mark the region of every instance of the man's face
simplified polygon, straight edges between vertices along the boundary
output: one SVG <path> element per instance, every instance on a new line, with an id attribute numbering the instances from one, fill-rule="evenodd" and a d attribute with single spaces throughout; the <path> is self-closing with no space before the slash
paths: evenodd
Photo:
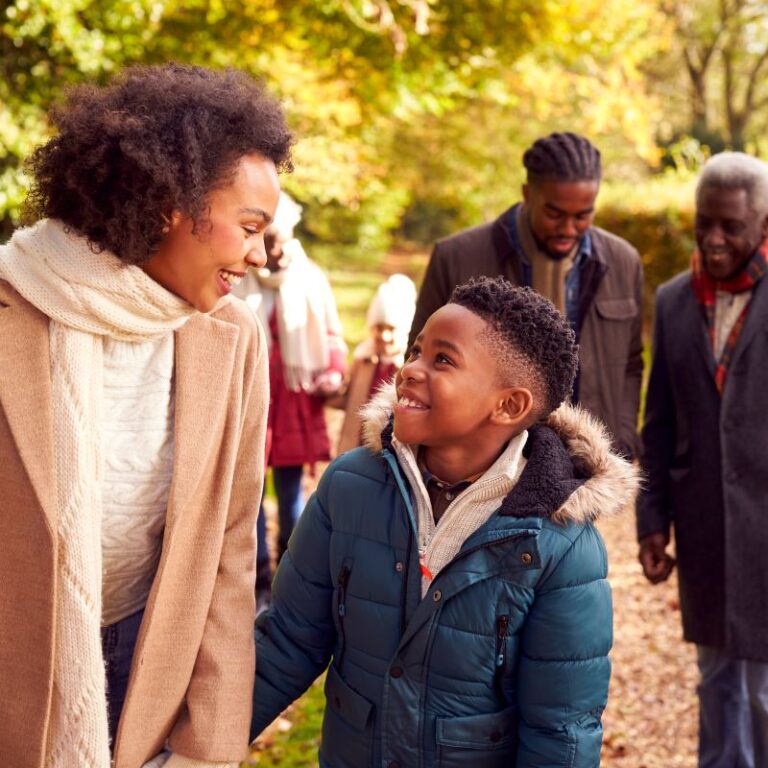
<path id="1" fill-rule="evenodd" d="M 563 258 L 572 251 L 586 230 L 591 226 L 595 212 L 595 202 L 599 188 L 599 180 L 567 181 L 545 180 L 535 180 L 523 186 L 523 195 L 532 232 L 542 249 L 555 258 Z"/>
<path id="2" fill-rule="evenodd" d="M 716 280 L 727 280 L 738 274 L 745 266 L 760 244 L 768 235 L 768 217 L 761 220 L 750 207 L 746 189 L 709 186 L 701 189 L 698 194 L 695 225 L 695 236 L 705 270 Z"/>

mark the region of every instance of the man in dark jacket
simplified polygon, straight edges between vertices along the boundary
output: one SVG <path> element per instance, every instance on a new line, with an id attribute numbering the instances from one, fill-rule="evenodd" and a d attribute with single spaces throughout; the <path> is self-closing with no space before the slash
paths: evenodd
<path id="1" fill-rule="evenodd" d="M 741 153 L 727 153 L 713 157 L 705 166 L 697 188 L 695 234 L 698 247 L 691 269 L 658 288 L 653 355 L 643 439 L 643 463 L 649 480 L 638 506 L 639 555 L 646 576 L 653 584 L 667 579 L 676 561 L 665 551 L 674 525 L 684 637 L 697 645 L 700 674 L 700 767 L 768 766 L 768 523 L 766 501 L 768 490 L 768 433 L 765 426 L 768 407 L 768 281 L 763 278 L 768 268 L 768 165 Z"/>
<path id="2" fill-rule="evenodd" d="M 523 186 L 523 200 L 489 223 L 466 230 L 436 243 L 424 277 L 409 338 L 410 345 L 430 315 L 447 302 L 454 288 L 472 277 L 501 275 L 518 285 L 529 285 L 548 298 L 566 315 L 577 335 L 580 346 L 580 371 L 574 387 L 573 400 L 582 404 L 608 426 L 617 448 L 629 457 L 636 455 L 636 427 L 643 365 L 641 332 L 642 268 L 637 251 L 623 239 L 592 225 L 601 174 L 600 153 L 587 139 L 572 133 L 555 133 L 536 141 L 523 157 L 528 182 Z"/>

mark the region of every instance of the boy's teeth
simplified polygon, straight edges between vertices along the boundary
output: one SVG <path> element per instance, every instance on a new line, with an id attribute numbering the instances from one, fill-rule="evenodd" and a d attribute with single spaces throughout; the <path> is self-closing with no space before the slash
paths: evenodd
<path id="1" fill-rule="evenodd" d="M 400 405 L 408 407 L 423 408 L 425 407 L 421 402 L 413 401 L 405 397 L 401 397 L 399 401 Z"/>

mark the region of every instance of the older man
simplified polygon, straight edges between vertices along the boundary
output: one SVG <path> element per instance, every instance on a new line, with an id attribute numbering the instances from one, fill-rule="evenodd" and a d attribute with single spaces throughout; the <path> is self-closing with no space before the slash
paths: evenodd
<path id="1" fill-rule="evenodd" d="M 636 453 L 637 419 L 642 371 L 641 308 L 643 279 L 641 263 L 637 251 L 623 239 L 592 225 L 601 175 L 600 153 L 585 137 L 572 133 L 553 133 L 536 141 L 522 157 L 528 180 L 522 187 L 523 199 L 492 222 L 465 230 L 436 243 L 423 281 L 409 340 L 411 344 L 429 316 L 448 301 L 454 287 L 473 277 L 502 275 L 517 285 L 529 285 L 548 298 L 564 313 L 576 332 L 580 346 L 580 368 L 572 397 L 608 425 L 618 449 L 630 457 Z"/>
<path id="2" fill-rule="evenodd" d="M 695 232 L 698 249 L 693 255 L 692 268 L 658 288 L 653 355 L 643 439 L 643 462 L 649 481 L 637 507 L 640 559 L 646 576 L 653 584 L 667 579 L 676 562 L 666 550 L 674 526 L 684 637 L 697 645 L 701 682 L 699 688 L 700 714 L 699 764 L 702 768 L 767 767 L 768 761 L 768 427 L 768 280 L 763 279 L 768 267 L 768 165 L 739 152 L 716 155 L 705 165 L 697 188 Z"/>

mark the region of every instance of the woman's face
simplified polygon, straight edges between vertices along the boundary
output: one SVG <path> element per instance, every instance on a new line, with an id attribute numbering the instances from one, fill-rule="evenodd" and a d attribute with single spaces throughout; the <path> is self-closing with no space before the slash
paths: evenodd
<path id="1" fill-rule="evenodd" d="M 194 232 L 195 221 L 176 212 L 172 215 L 168 232 L 156 253 L 142 266 L 147 274 L 167 289 L 188 302 L 201 312 L 210 312 L 222 296 L 227 295 L 246 273 L 248 267 L 262 267 L 266 261 L 264 233 L 274 214 L 279 196 L 279 183 L 276 169 L 272 161 L 257 154 L 243 156 L 237 163 L 232 181 L 228 186 L 212 190 L 207 197 L 209 208 L 209 220 L 198 224 L 198 232 Z"/>

